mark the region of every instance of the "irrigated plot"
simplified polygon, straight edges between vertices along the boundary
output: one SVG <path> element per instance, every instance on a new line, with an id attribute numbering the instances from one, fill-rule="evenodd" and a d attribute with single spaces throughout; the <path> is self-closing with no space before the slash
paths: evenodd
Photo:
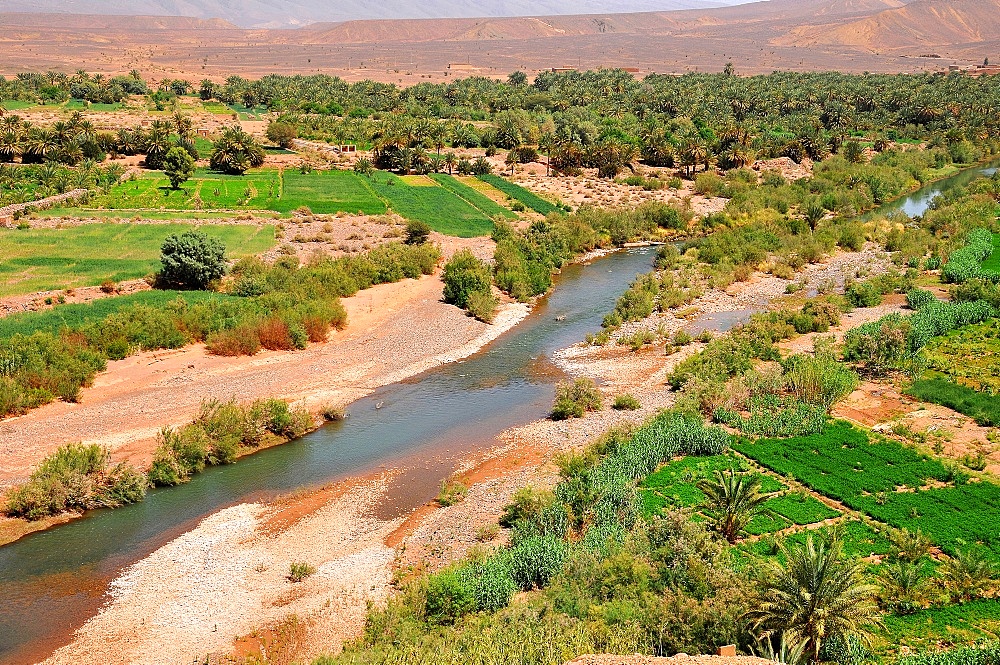
<path id="1" fill-rule="evenodd" d="M 488 235 L 493 231 L 493 224 L 490 218 L 480 210 L 442 186 L 420 187 L 408 186 L 399 176 L 386 172 L 378 172 L 371 177 L 370 185 L 379 196 L 388 202 L 390 209 L 404 217 L 425 222 L 438 232 L 459 237 L 472 237 Z"/>
<path id="2" fill-rule="evenodd" d="M 158 270 L 161 246 L 167 236 L 196 228 L 192 225 L 176 224 L 90 224 L 64 229 L 0 229 L 0 296 L 33 293 L 39 291 L 98 285 L 107 280 L 116 281 L 139 278 Z M 197 228 L 222 240 L 229 256 L 236 258 L 263 252 L 275 244 L 274 228 L 270 226 L 208 225 Z"/>
<path id="3" fill-rule="evenodd" d="M 281 193 L 281 184 L 277 170 L 252 171 L 244 176 L 229 176 L 200 169 L 195 175 L 178 189 L 172 189 L 166 176 L 159 172 L 151 172 L 133 180 L 128 180 L 113 187 L 110 192 L 96 197 L 92 200 L 91 207 L 115 210 L 268 210 Z"/>
<path id="4" fill-rule="evenodd" d="M 304 207 L 317 214 L 330 214 L 340 212 L 355 214 L 359 213 L 373 215 L 386 213 L 386 207 L 384 203 L 364 181 L 364 176 L 360 176 L 350 171 L 334 170 L 330 171 L 317 171 L 309 174 L 287 171 L 283 173 L 284 182 L 280 198 L 272 203 L 271 209 L 285 213 Z"/>

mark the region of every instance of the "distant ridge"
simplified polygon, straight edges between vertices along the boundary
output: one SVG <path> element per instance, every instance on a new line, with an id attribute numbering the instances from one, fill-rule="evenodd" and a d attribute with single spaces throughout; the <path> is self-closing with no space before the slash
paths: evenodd
<path id="1" fill-rule="evenodd" d="M 63 14 L 103 15 L 181 16 L 206 19 L 219 18 L 242 27 L 296 27 L 318 22 L 338 22 L 366 19 L 502 17 L 536 15 L 590 14 L 607 12 L 609 3 L 604 0 L 491 0 L 487 2 L 472 2 L 468 0 L 424 0 L 418 3 L 407 0 L 2 0 L 3 12 L 29 12 Z M 712 8 L 749 0 L 616 0 L 614 11 L 623 13 Z"/>

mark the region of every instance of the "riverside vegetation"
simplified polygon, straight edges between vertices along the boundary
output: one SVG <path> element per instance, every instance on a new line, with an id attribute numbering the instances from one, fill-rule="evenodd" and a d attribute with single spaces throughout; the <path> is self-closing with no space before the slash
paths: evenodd
<path id="1" fill-rule="evenodd" d="M 678 393 L 677 407 L 634 429 L 611 432 L 586 450 L 559 458 L 560 480 L 553 490 L 521 489 L 501 519 L 507 544 L 478 551 L 442 571 L 401 581 L 387 607 L 371 609 L 364 634 L 328 662 L 560 663 L 583 652 L 703 653 L 728 642 L 792 665 L 806 659 L 852 664 L 895 660 L 898 644 L 920 649 L 995 636 L 998 495 L 992 476 L 828 418 L 831 408 L 864 378 L 914 382 L 913 390 L 989 416 L 991 385 L 978 370 L 941 370 L 996 362 L 987 350 L 998 304 L 995 253 L 986 253 L 986 235 L 996 233 L 1000 178 L 985 179 L 940 198 L 921 220 L 853 218 L 954 168 L 997 155 L 997 116 L 986 101 L 998 98 L 998 77 L 810 74 L 649 76 L 641 82 L 621 71 L 540 74 L 531 85 L 520 72 L 501 82 L 478 78 L 410 88 L 314 76 L 202 82 L 196 93 L 205 108 L 267 108 L 279 114 L 273 136 L 353 142 L 373 152 L 351 172 L 269 174 L 258 142 L 234 129 L 200 148 L 183 113 L 149 128 L 102 134 L 79 115 L 56 127 L 32 127 L 9 113 L 0 125 L 0 156 L 20 184 L 0 191 L 6 201 L 29 200 L 79 177 L 104 208 L 165 198 L 175 210 L 203 209 L 211 193 L 226 209 L 278 209 L 316 199 L 329 212 L 395 205 L 419 222 L 445 193 L 474 211 L 454 233 L 491 233 L 497 245 L 492 265 L 460 252 L 445 267 L 446 298 L 486 321 L 493 315 L 498 291 L 523 302 L 549 289 L 553 273 L 582 252 L 642 240 L 693 236 L 681 251 L 664 247 L 656 274 L 639 278 L 608 318 L 600 341 L 608 344 L 621 324 L 690 303 L 707 289 L 747 279 L 759 268 L 786 279 L 838 248 L 855 251 L 872 241 L 893 254 L 895 272 L 847 284 L 843 294 L 823 294 L 798 307 L 758 315 L 677 366 L 669 381 Z M 204 340 L 215 353 L 253 353 L 259 348 L 294 348 L 344 322 L 336 298 L 373 283 L 430 271 L 438 250 L 419 244 L 389 246 L 364 256 L 306 265 L 286 256 L 270 267 L 250 258 L 238 261 L 217 292 L 158 293 L 65 312 L 73 327 L 47 312 L 8 320 L 1 386 L 5 413 L 15 413 L 59 396 L 72 400 L 108 359 L 143 349 Z M 149 483 L 170 484 L 272 436 L 292 436 L 305 422 L 275 402 L 247 406 L 207 404 L 197 423 L 163 434 L 151 476 L 109 464 L 102 450 L 70 446 L 44 462 L 16 505 L 40 514 L 136 501 Z M 697 218 L 689 208 L 650 203 L 633 210 L 566 209 L 494 176 L 486 156 L 473 160 L 452 151 L 475 148 L 490 157 L 505 149 L 509 168 L 545 158 L 545 169 L 570 177 L 587 168 L 650 190 L 678 186 L 677 177 L 691 178 L 696 193 L 727 198 L 723 212 Z M 26 103 L 146 103 L 173 109 L 196 86 L 176 80 L 153 94 L 138 76 L 98 79 L 81 74 L 0 79 L 0 98 Z M 213 173 L 194 173 L 189 192 L 163 194 L 144 177 L 118 184 L 96 166 L 109 154 L 142 154 L 151 170 L 174 147 L 209 152 Z M 848 333 L 842 348 L 819 339 L 812 354 L 781 355 L 776 344 L 798 333 L 827 331 L 851 307 L 871 307 L 891 292 L 906 293 L 914 313 L 889 317 Z M 911 665 L 996 664 L 998 647 L 994 644 L 901 660 Z M 592 384 L 562 386 L 557 413 L 573 416 L 604 407 Z M 753 172 L 756 159 L 782 157 L 813 163 L 811 176 L 790 182 L 777 171 Z M 473 174 L 510 198 L 497 209 L 443 176 Z M 952 285 L 948 304 L 913 288 L 931 285 L 942 264 Z M 433 196 L 387 172 L 437 174 Z M 445 484 L 441 503 L 460 501 L 461 489 Z M 522 208 L 537 213 L 526 225 L 508 222 Z M 821 449 L 830 469 L 814 465 Z"/>

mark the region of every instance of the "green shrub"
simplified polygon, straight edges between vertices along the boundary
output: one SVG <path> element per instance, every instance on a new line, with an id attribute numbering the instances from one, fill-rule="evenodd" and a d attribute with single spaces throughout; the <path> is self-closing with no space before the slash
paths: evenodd
<path id="1" fill-rule="evenodd" d="M 468 492 L 468 488 L 462 482 L 455 480 L 446 480 L 441 482 L 441 487 L 438 495 L 436 499 L 440 506 L 446 507 L 454 505 L 464 500 Z"/>
<path id="2" fill-rule="evenodd" d="M 862 308 L 874 307 L 880 305 L 882 301 L 882 292 L 875 283 L 869 281 L 867 282 L 855 283 L 848 286 L 845 291 L 845 297 L 852 306 Z"/>
<path id="3" fill-rule="evenodd" d="M 292 562 L 289 567 L 289 572 L 288 579 L 295 584 L 303 581 L 317 572 L 317 568 L 306 562 Z"/>
<path id="4" fill-rule="evenodd" d="M 442 278 L 444 282 L 444 301 L 464 309 L 468 307 L 470 297 L 474 292 L 489 293 L 492 285 L 492 274 L 489 266 L 477 258 L 468 250 L 461 250 L 454 254 L 445 266 Z"/>
<path id="5" fill-rule="evenodd" d="M 162 267 L 158 275 L 158 282 L 173 288 L 205 290 L 213 282 L 219 279 L 226 273 L 225 248 L 220 240 L 198 231 L 189 231 L 179 236 L 171 235 L 164 241 L 161 252 Z"/>
<path id="6" fill-rule="evenodd" d="M 408 245 L 418 245 L 426 243 L 429 235 L 431 231 L 431 227 L 427 224 L 418 220 L 411 220 L 407 222 L 405 242 Z"/>
<path id="7" fill-rule="evenodd" d="M 926 290 L 914 288 L 907 292 L 907 304 L 910 309 L 917 310 L 924 306 L 936 301 L 937 299 L 932 292 Z"/>
<path id="8" fill-rule="evenodd" d="M 572 382 L 562 382 L 557 385 L 555 402 L 551 416 L 555 420 L 564 420 L 570 418 L 582 418 L 587 411 L 599 411 L 603 405 L 603 399 L 599 390 L 592 379 L 580 378 Z"/>
<path id="9" fill-rule="evenodd" d="M 147 484 L 144 478 L 129 465 L 122 463 L 108 470 L 110 453 L 99 445 L 67 444 L 45 458 L 26 483 L 7 492 L 4 512 L 9 516 L 35 520 L 67 511 L 119 506 L 140 501 L 145 495 Z"/>
<path id="10" fill-rule="evenodd" d="M 468 576 L 460 568 L 452 567 L 429 576 L 426 581 L 424 615 L 429 622 L 437 624 L 450 624 L 465 615 L 475 611 L 477 606 L 475 589 Z"/>
<path id="11" fill-rule="evenodd" d="M 641 405 L 635 397 L 629 394 L 622 394 L 615 397 L 612 407 L 616 410 L 636 410 L 641 408 Z"/>
<path id="12" fill-rule="evenodd" d="M 516 585 L 523 590 L 529 590 L 535 587 L 544 587 L 560 571 L 567 554 L 567 546 L 563 540 L 552 536 L 534 536 L 524 540 L 509 550 L 511 577 Z"/>
<path id="13" fill-rule="evenodd" d="M 467 310 L 470 315 L 485 323 L 492 323 L 499 303 L 497 299 L 491 292 L 483 291 L 474 291 L 469 295 L 467 303 Z"/>

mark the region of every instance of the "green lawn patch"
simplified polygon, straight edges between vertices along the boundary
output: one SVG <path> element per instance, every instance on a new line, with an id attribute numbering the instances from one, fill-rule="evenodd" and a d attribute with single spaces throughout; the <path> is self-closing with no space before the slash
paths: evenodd
<path id="1" fill-rule="evenodd" d="M 75 287 L 99 285 L 105 280 L 119 281 L 138 278 L 158 270 L 161 244 L 168 235 L 181 233 L 196 227 L 188 224 L 88 224 L 66 229 L 0 229 L 0 295 L 4 296 Z M 230 256 L 239 257 L 260 253 L 275 245 L 274 228 L 270 226 L 204 225 L 196 228 L 222 239 Z"/>
<path id="2" fill-rule="evenodd" d="M 973 418 L 981 426 L 1000 426 L 1000 397 L 976 391 L 966 386 L 939 378 L 928 378 L 915 381 L 905 392 L 922 401 L 942 405 Z"/>
<path id="3" fill-rule="evenodd" d="M 367 185 L 364 178 L 351 171 L 339 170 L 330 170 L 303 174 L 291 171 L 285 171 L 283 189 L 280 199 L 273 202 L 271 208 L 285 214 L 303 206 L 318 214 L 330 214 L 338 212 L 359 213 L 373 215 L 386 213 L 386 205 Z"/>
<path id="4" fill-rule="evenodd" d="M 501 216 L 510 219 L 516 219 L 517 215 L 511 210 L 501 205 L 492 199 L 450 175 L 444 174 L 431 174 L 430 178 L 437 183 L 490 217 Z"/>
<path id="5" fill-rule="evenodd" d="M 547 215 L 553 212 L 559 212 L 559 208 L 553 204 L 530 191 L 504 178 L 494 175 L 488 174 L 477 176 L 484 181 L 502 192 L 511 198 L 522 203 L 527 207 L 543 215 Z"/>
<path id="6" fill-rule="evenodd" d="M 404 181 L 394 174 L 379 171 L 367 182 L 377 195 L 388 202 L 390 208 L 407 219 L 414 219 L 425 222 L 433 229 L 441 233 L 460 237 L 476 237 L 490 234 L 493 229 L 493 222 L 487 215 L 443 186 L 425 186 L 415 187 L 406 185 Z"/>
<path id="7" fill-rule="evenodd" d="M 5 110 L 11 111 L 22 110 L 38 106 L 37 102 L 20 100 L 3 100 L 0 104 Z"/>

